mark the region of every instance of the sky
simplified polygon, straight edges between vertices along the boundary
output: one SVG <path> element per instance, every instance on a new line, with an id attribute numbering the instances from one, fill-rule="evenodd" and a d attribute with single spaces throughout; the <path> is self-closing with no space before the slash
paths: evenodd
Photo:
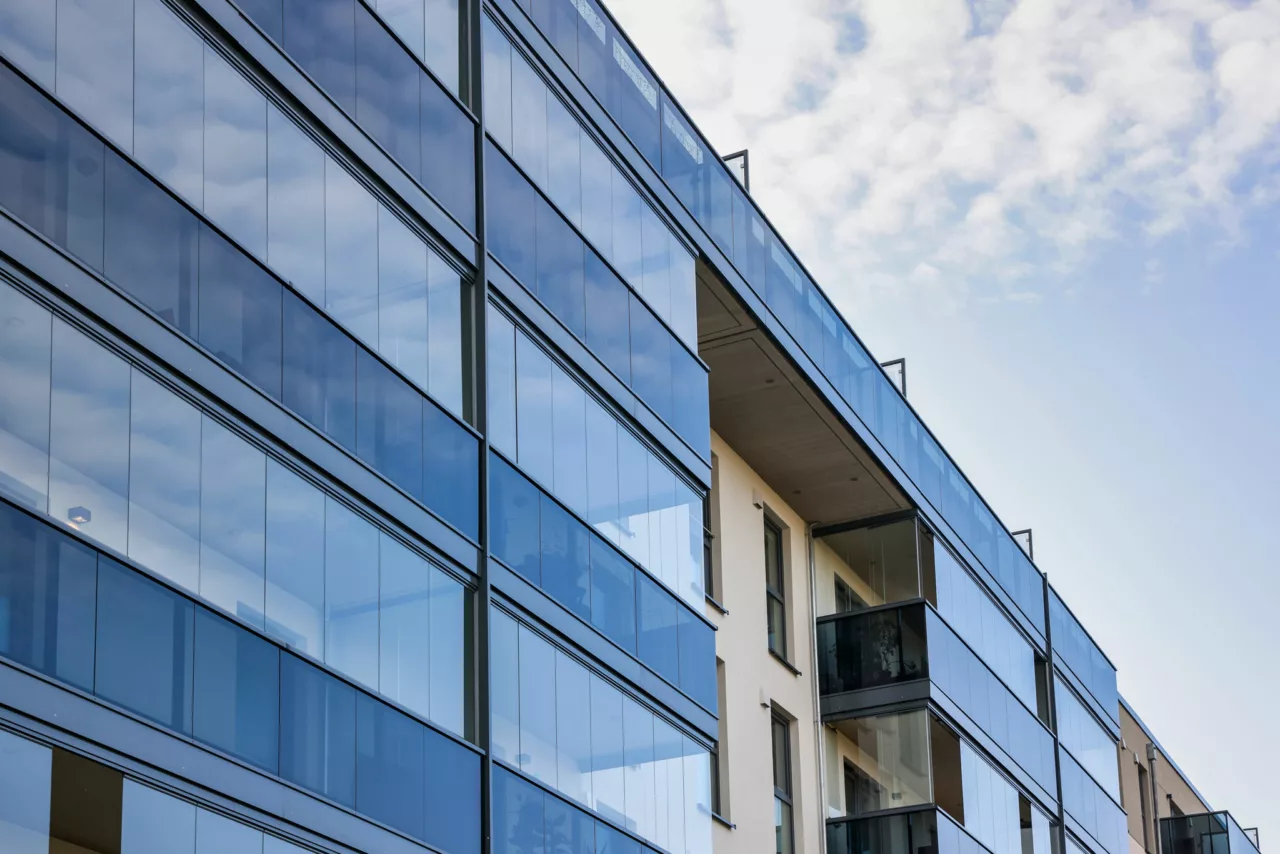
<path id="1" fill-rule="evenodd" d="M 1280 539 L 1280 341 L 1280 0 L 610 0 L 609 8 L 718 151 L 751 150 L 752 194 L 878 359 L 907 358 L 910 401 L 1007 525 L 1033 528 L 1037 563 L 1117 666 L 1121 691 L 1214 808 L 1230 810 L 1243 827 L 1260 826 L 1263 847 L 1280 844 L 1280 813 L 1270 771 L 1279 767 L 1280 582 L 1273 540 Z"/>

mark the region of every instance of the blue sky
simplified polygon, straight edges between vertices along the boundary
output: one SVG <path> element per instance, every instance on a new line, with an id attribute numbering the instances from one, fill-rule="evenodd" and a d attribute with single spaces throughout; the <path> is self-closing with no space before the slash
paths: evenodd
<path id="1" fill-rule="evenodd" d="M 1280 679 L 1280 580 L 1275 555 L 1280 513 L 1280 346 L 1280 0 L 792 0 L 613 0 L 610 7 L 719 151 L 751 148 L 753 193 L 879 359 L 908 359 L 911 400 L 1006 523 L 1034 529 L 1038 562 L 1120 669 L 1120 689 L 1215 808 L 1229 809 L 1244 826 L 1260 825 L 1264 845 L 1280 836 L 1269 770 L 1280 766 L 1272 724 Z"/>

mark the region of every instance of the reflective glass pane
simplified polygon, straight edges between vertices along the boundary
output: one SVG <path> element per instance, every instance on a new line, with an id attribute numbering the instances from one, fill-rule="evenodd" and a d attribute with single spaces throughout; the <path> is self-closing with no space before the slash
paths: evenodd
<path id="1" fill-rule="evenodd" d="M 197 259 L 198 223 L 196 217 L 163 190 L 118 156 L 111 154 L 106 159 L 106 186 L 104 274 L 167 322 L 187 335 L 194 335 L 198 326 Z"/>
<path id="2" fill-rule="evenodd" d="M 669 332 L 645 305 L 632 295 L 630 309 L 632 389 L 661 417 L 669 419 L 673 403 L 672 376 L 672 349 L 675 345 Z"/>
<path id="3" fill-rule="evenodd" d="M 546 854 L 544 809 L 547 796 L 537 786 L 502 768 L 495 768 L 493 783 L 493 854 Z"/>
<path id="4" fill-rule="evenodd" d="M 585 278 L 585 312 L 586 324 L 584 340 L 593 353 L 626 384 L 630 385 L 632 379 L 629 310 L 630 295 L 626 286 L 593 251 L 586 252 Z"/>
<path id="5" fill-rule="evenodd" d="M 526 773 L 554 787 L 557 778 L 556 755 L 556 709 L 554 688 L 556 671 L 554 647 L 522 624 L 519 628 L 520 716 L 520 744 L 519 767 Z"/>
<path id="6" fill-rule="evenodd" d="M 22 505 L 48 512 L 52 322 L 50 313 L 6 284 L 0 287 L 0 323 L 7 331 L 0 339 L 0 493 Z"/>
<path id="7" fill-rule="evenodd" d="M 656 832 L 652 842 L 670 851 L 679 851 L 683 849 L 684 839 L 684 738 L 680 732 L 659 718 L 655 718 L 654 729 Z"/>
<path id="8" fill-rule="evenodd" d="M 224 854 L 224 852 L 236 852 L 236 854 L 261 854 L 263 842 L 263 835 L 261 831 L 213 812 L 198 808 L 196 818 L 196 854 Z"/>
<path id="9" fill-rule="evenodd" d="M 200 486 L 201 540 L 200 596 L 259 628 L 264 626 L 265 594 L 265 537 L 266 459 L 264 454 L 206 415 L 202 427 L 202 472 Z"/>
<path id="10" fill-rule="evenodd" d="M 274 105 L 269 105 L 267 119 L 268 145 L 268 259 L 273 269 L 316 304 L 323 304 L 325 287 L 325 167 L 326 157 L 322 149 Z"/>
<path id="11" fill-rule="evenodd" d="M 88 691 L 93 690 L 97 553 L 30 516 L 0 503 L 0 655 Z"/>
<path id="12" fill-rule="evenodd" d="M 350 807 L 355 807 L 355 755 L 356 729 L 355 690 L 292 655 L 284 654 L 281 658 L 281 732 L 280 773 L 284 778 Z"/>
<path id="13" fill-rule="evenodd" d="M 210 46 L 205 46 L 205 163 L 204 212 L 252 253 L 265 259 L 267 247 L 267 99 Z"/>
<path id="14" fill-rule="evenodd" d="M 608 157 L 594 140 L 583 133 L 581 137 L 582 229 L 587 238 L 605 259 L 612 259 L 614 251 L 613 240 L 613 183 L 614 167 Z"/>
<path id="15" fill-rule="evenodd" d="M 281 395 L 282 355 L 282 287 L 270 274 L 208 226 L 200 226 L 200 311 L 199 341 L 216 357 L 273 398 L 279 400 Z"/>
<path id="16" fill-rule="evenodd" d="M 380 533 L 380 693 L 427 718 L 430 714 L 431 614 L 430 568 L 425 560 L 385 533 Z"/>
<path id="17" fill-rule="evenodd" d="M 423 834 L 424 772 L 423 725 L 367 695 L 359 694 L 357 700 L 356 806 L 359 811 L 421 839 Z"/>
<path id="18" fill-rule="evenodd" d="M 571 376 L 557 365 L 553 365 L 552 383 L 554 486 L 555 495 L 575 511 L 586 514 L 588 508 L 587 482 L 586 391 Z"/>
<path id="19" fill-rule="evenodd" d="M 475 124 L 424 72 L 421 86 L 422 144 L 423 185 L 469 230 L 475 226 Z"/>
<path id="20" fill-rule="evenodd" d="M 623 702 L 623 727 L 625 758 L 624 780 L 625 784 L 626 812 L 630 827 L 638 834 L 647 839 L 653 839 L 656 829 L 656 817 L 654 767 L 654 714 L 625 696 Z"/>
<path id="21" fill-rule="evenodd" d="M 679 686 L 688 694 L 707 709 L 715 711 L 717 702 L 715 631 L 686 608 L 680 607 L 677 614 L 680 669 Z"/>
<path id="22" fill-rule="evenodd" d="M 248 17 L 260 26 L 267 34 L 271 38 L 283 44 L 282 0 L 238 0 L 238 4 Z"/>
<path id="23" fill-rule="evenodd" d="M 50 796 L 52 784 L 52 750 L 5 731 L 0 731 L 0 849 L 15 854 L 47 854 L 50 846 Z"/>
<path id="24" fill-rule="evenodd" d="M 677 629 L 677 613 L 681 607 L 670 593 L 646 575 L 642 573 L 637 575 L 639 628 L 638 635 L 638 657 L 671 684 L 680 684 L 680 660 Z"/>
<path id="25" fill-rule="evenodd" d="M 463 284 L 461 275 L 435 253 L 431 253 L 428 268 L 428 295 L 429 391 L 433 398 L 457 416 L 464 417 L 464 389 L 466 358 L 464 349 Z"/>
<path id="26" fill-rule="evenodd" d="M 480 757 L 461 745 L 427 728 L 424 732 L 426 776 L 424 818 L 425 825 L 424 840 L 438 849 L 453 854 L 479 854 L 481 834 L 480 793 Z"/>
<path id="27" fill-rule="evenodd" d="M 587 807 L 591 805 L 591 778 L 590 675 L 586 668 L 558 649 L 556 655 L 556 680 L 555 684 L 557 729 L 557 790 Z"/>
<path id="28" fill-rule="evenodd" d="M 585 620 L 590 618 L 590 584 L 589 533 L 587 528 L 549 497 L 544 495 L 541 499 L 541 567 L 542 589 L 563 606 Z"/>
<path id="29" fill-rule="evenodd" d="M 416 56 L 422 57 L 424 33 L 423 0 L 374 0 L 373 6 L 382 18 Z"/>
<path id="30" fill-rule="evenodd" d="M 489 661 L 490 665 L 490 709 L 491 743 L 494 757 L 518 766 L 520 727 L 519 688 L 519 637 L 518 624 L 510 617 L 495 609 L 490 609 Z"/>
<path id="31" fill-rule="evenodd" d="M 55 82 L 56 3 L 45 0 L 13 0 L 0 9 L 0 51 L 13 62 L 46 89 L 53 91 Z"/>
<path id="32" fill-rule="evenodd" d="M 332 498 L 326 498 L 326 603 L 326 663 L 355 680 L 375 689 L 378 684 L 378 621 L 379 549 L 377 528 Z"/>
<path id="33" fill-rule="evenodd" d="M 195 737 L 273 773 L 277 772 L 279 748 L 279 705 L 280 689 L 278 648 L 248 631 L 204 609 L 197 609 L 195 630 L 193 727 Z"/>
<path id="34" fill-rule="evenodd" d="M 580 338 L 585 336 L 584 259 L 584 243 L 554 208 L 541 198 L 537 205 L 537 293 L 540 299 L 561 322 Z"/>
<path id="35" fill-rule="evenodd" d="M 357 455 L 415 498 L 422 496 L 423 442 L 422 412 L 423 404 L 421 394 L 365 350 L 360 348 L 357 352 Z"/>
<path id="36" fill-rule="evenodd" d="M 541 586 L 541 541 L 540 510 L 541 496 L 538 489 L 505 461 L 494 455 L 490 465 L 490 506 L 491 548 L 494 555 L 534 584 Z"/>
<path id="37" fill-rule="evenodd" d="M 512 99 L 513 109 L 512 126 L 513 132 L 512 153 L 515 160 L 536 185 L 544 189 L 547 185 L 548 154 L 547 149 L 547 88 L 542 79 L 523 56 L 512 52 Z"/>
<path id="38" fill-rule="evenodd" d="M 320 86 L 343 107 L 354 115 L 355 109 L 355 0 L 284 0 L 283 23 L 284 48 Z"/>
<path id="39" fill-rule="evenodd" d="M 355 449 L 355 344 L 316 310 L 287 292 L 284 296 L 284 345 L 283 402 L 315 427 L 348 449 Z"/>
<path id="40" fill-rule="evenodd" d="M 482 22 L 485 128 L 509 152 L 512 148 L 512 136 L 511 73 L 512 51 L 510 44 L 491 18 L 485 15 Z"/>
<path id="41" fill-rule="evenodd" d="M 460 57 L 460 7 L 459 0 L 425 0 L 426 37 L 425 42 L 425 57 L 427 64 L 450 91 L 459 93 Z"/>
<path id="42" fill-rule="evenodd" d="M 618 519 L 619 514 L 618 447 L 618 425 L 613 415 L 594 399 L 587 399 L 586 404 L 586 432 L 587 502 L 586 516 L 588 521 L 600 535 L 615 543 L 619 540 Z"/>
<path id="43" fill-rule="evenodd" d="M 525 471 L 546 486 L 554 485 L 553 363 L 546 353 L 523 334 L 518 334 L 516 343 L 517 359 L 518 461 Z"/>
<path id="44" fill-rule="evenodd" d="M 123 782 L 121 814 L 120 854 L 194 854 L 196 834 L 196 806 L 126 778 Z"/>
<path id="45" fill-rule="evenodd" d="M 130 366 L 60 320 L 53 324 L 52 389 L 50 431 L 50 514 L 122 553 L 127 551 L 129 409 L 130 405 Z"/>
<path id="46" fill-rule="evenodd" d="M 596 822 L 596 854 L 640 854 L 644 850 L 639 842 L 612 827 L 601 822 Z M 625 817 L 618 815 L 617 820 L 624 821 Z"/>
<path id="47" fill-rule="evenodd" d="M 469 591 L 460 583 L 434 565 L 429 568 L 430 598 L 430 689 L 431 697 L 430 720 L 463 737 L 470 735 L 469 697 L 471 688 L 470 665 L 472 658 Z"/>
<path id="48" fill-rule="evenodd" d="M 324 307 L 331 316 L 370 346 L 376 346 L 378 338 L 378 203 L 371 194 L 331 158 L 327 158 L 325 173 L 326 200 L 325 213 L 326 288 Z"/>
<path id="49" fill-rule="evenodd" d="M 62 0 L 57 5 L 57 45 L 56 90 L 60 98 L 89 123 L 103 132 L 127 151 L 132 150 L 134 29 L 133 0 Z"/>
<path id="50" fill-rule="evenodd" d="M 490 145 L 486 155 L 486 181 L 488 229 L 490 252 L 527 288 L 534 289 L 536 280 L 536 231 L 535 216 L 537 197 L 535 191 L 498 150 Z"/>
<path id="51" fill-rule="evenodd" d="M 269 635 L 310 656 L 320 659 L 324 656 L 325 545 L 325 496 L 320 490 L 274 460 L 268 460 L 266 483 L 266 630 Z"/>
<path id="52" fill-rule="evenodd" d="M 356 3 L 356 116 L 361 124 L 408 173 L 416 177 L 420 174 L 420 95 L 419 91 L 420 67 L 392 36 L 379 20 L 361 4 Z"/>
<path id="53" fill-rule="evenodd" d="M 95 694 L 182 733 L 191 733 L 192 692 L 193 606 L 191 602 L 141 575 L 102 556 L 99 560 L 96 642 Z"/>
<path id="54" fill-rule="evenodd" d="M 455 526 L 466 536 L 474 539 L 478 536 L 479 518 L 479 446 L 476 438 L 451 419 L 428 399 L 423 406 L 424 440 L 424 503 L 448 522 Z"/>
<path id="55" fill-rule="evenodd" d="M 624 769 L 626 765 L 623 732 L 623 697 L 617 689 L 593 673 L 591 683 L 592 793 L 594 808 L 603 815 L 626 826 Z"/>
<path id="56" fill-rule="evenodd" d="M 547 850 L 561 854 L 594 854 L 595 822 L 590 816 L 558 798 L 548 797 L 546 801 L 546 810 Z"/>
<path id="57" fill-rule="evenodd" d="M 643 249 L 642 240 L 643 220 L 646 204 L 635 189 L 616 167 L 612 176 L 612 239 L 613 249 L 612 260 L 614 267 L 624 279 L 638 289 L 643 283 Z"/>
<path id="58" fill-rule="evenodd" d="M 201 412 L 136 369 L 132 373 L 131 401 L 129 539 L 128 553 L 134 560 L 193 592 L 199 592 L 201 513 Z"/>
<path id="59" fill-rule="evenodd" d="M 576 118 L 556 96 L 550 94 L 547 100 L 548 166 L 548 193 L 559 209 L 569 221 L 580 225 L 582 210 L 582 190 L 580 140 L 581 130 Z"/>
<path id="60" fill-rule="evenodd" d="M 405 375 L 424 389 L 428 388 L 428 251 L 426 246 L 402 221 L 383 206 L 378 206 L 379 288 L 378 352 Z"/>
<path id="61" fill-rule="evenodd" d="M 632 565 L 601 539 L 593 539 L 591 545 L 591 623 L 599 630 L 625 650 L 634 654 L 636 650 L 636 594 L 635 585 L 638 574 Z"/>
<path id="62" fill-rule="evenodd" d="M 620 428 L 618 432 L 619 466 L 619 503 L 620 545 L 626 553 L 643 566 L 647 566 L 649 562 L 648 486 L 649 452 L 630 431 Z"/>
<path id="63" fill-rule="evenodd" d="M 517 449 L 515 328 L 511 320 L 490 305 L 488 311 L 487 345 L 488 429 L 489 440 L 492 446 L 515 458 Z M 0 420 L 5 417 L 0 412 Z M 0 371 L 5 369 L 0 364 Z"/>
<path id="64" fill-rule="evenodd" d="M 134 157 L 154 174 L 198 208 L 202 208 L 204 196 L 204 47 L 201 38 L 160 0 L 135 0 L 135 30 L 136 48 L 134 52 L 135 99 L 134 110 Z"/>

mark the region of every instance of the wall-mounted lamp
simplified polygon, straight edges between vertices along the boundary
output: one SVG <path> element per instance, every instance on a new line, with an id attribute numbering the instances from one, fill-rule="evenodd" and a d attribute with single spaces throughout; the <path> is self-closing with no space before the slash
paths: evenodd
<path id="1" fill-rule="evenodd" d="M 92 514 L 90 510 L 82 506 L 76 506 L 69 509 L 67 514 L 69 521 L 77 525 L 81 525 L 90 523 L 92 519 Z"/>

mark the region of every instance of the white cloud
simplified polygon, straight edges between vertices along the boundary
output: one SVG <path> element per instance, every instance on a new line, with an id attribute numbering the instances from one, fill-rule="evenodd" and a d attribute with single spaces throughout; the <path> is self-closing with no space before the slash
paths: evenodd
<path id="1" fill-rule="evenodd" d="M 1007 283 L 1048 270 L 1064 275 L 1106 242 L 1132 230 L 1156 240 L 1201 220 L 1219 223 L 1228 235 L 1250 205 L 1274 201 L 1280 188 L 1266 183 L 1243 190 L 1233 185 L 1243 168 L 1280 157 L 1280 0 L 1146 0 L 798 0 L 785 4 L 755 0 L 613 0 L 611 8 L 711 140 L 722 151 L 751 148 L 753 193 L 828 288 L 961 281 L 1005 293 L 1022 292 Z M 1277 184 L 1275 169 L 1254 170 Z"/>

